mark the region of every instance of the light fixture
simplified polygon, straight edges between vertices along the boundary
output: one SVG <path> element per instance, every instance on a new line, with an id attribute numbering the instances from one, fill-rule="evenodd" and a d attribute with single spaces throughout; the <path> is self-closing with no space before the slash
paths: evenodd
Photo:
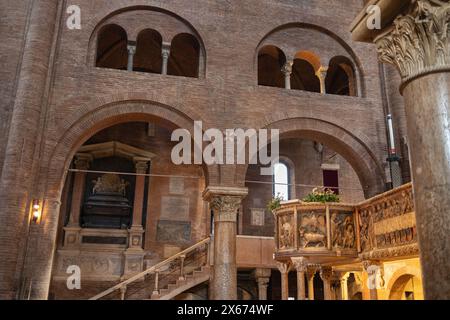
<path id="1" fill-rule="evenodd" d="M 40 201 L 36 199 L 32 201 L 32 215 L 31 217 L 33 222 L 35 223 L 39 223 L 41 219 L 41 208 Z"/>

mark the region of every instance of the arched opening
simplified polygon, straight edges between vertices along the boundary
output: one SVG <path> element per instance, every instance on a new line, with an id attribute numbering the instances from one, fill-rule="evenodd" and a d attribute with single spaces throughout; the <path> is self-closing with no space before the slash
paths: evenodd
<path id="1" fill-rule="evenodd" d="M 127 33 L 123 28 L 115 24 L 105 25 L 99 32 L 98 35 L 97 43 L 96 66 L 102 68 L 106 68 L 123 70 L 127 69 L 128 56 L 127 47 Z"/>
<path id="2" fill-rule="evenodd" d="M 179 76 L 199 78 L 200 49 L 200 45 L 196 37 L 190 34 L 185 33 L 181 33 L 174 37 L 171 43 L 170 55 L 168 63 L 168 69 L 167 71 L 169 75 Z"/>
<path id="3" fill-rule="evenodd" d="M 171 133 L 180 121 L 173 116 L 173 123 L 156 116 L 133 116 L 127 115 L 113 121 L 108 120 L 95 130 L 89 130 L 82 146 L 78 147 L 67 172 L 61 199 L 58 250 L 52 279 L 59 279 L 64 270 L 61 263 L 69 254 L 74 264 L 79 265 L 83 273 L 89 274 L 81 291 L 73 292 L 66 290 L 64 283 L 56 280 L 52 283 L 52 289 L 56 299 L 90 298 L 93 292 L 98 292 L 109 287 L 127 273 L 141 271 L 145 267 L 142 258 L 129 257 L 124 253 L 132 247 L 148 254 L 149 263 L 154 264 L 209 236 L 208 223 L 210 217 L 201 194 L 206 184 L 206 175 L 202 165 L 187 165 L 177 166 L 171 163 L 171 151 L 176 142 L 171 141 Z M 185 268 L 194 267 L 191 261 L 186 260 Z M 71 255 L 75 247 L 79 254 Z M 87 289 L 95 284 L 95 291 Z M 78 213 L 79 219 L 72 219 Z M 93 263 L 97 263 L 93 269 Z"/>
<path id="4" fill-rule="evenodd" d="M 158 31 L 151 29 L 147 29 L 140 32 L 137 38 L 136 51 L 134 58 L 134 63 L 133 70 L 143 72 L 160 74 L 162 69 L 162 37 Z"/>
<path id="5" fill-rule="evenodd" d="M 340 56 L 332 58 L 329 65 L 325 82 L 326 86 L 326 93 L 331 94 L 349 96 L 357 96 L 357 85 L 353 65 L 349 59 L 345 57 Z"/>
<path id="6" fill-rule="evenodd" d="M 295 90 L 300 90 L 321 93 L 320 81 L 316 74 L 321 66 L 320 59 L 313 53 L 306 51 L 302 51 L 296 54 L 292 68 L 291 81 L 291 88 Z"/>
<path id="7" fill-rule="evenodd" d="M 390 291 L 389 296 L 389 300 L 423 300 L 422 284 L 420 280 L 413 275 L 409 274 L 404 274 L 397 278 L 393 284 Z"/>
<path id="8" fill-rule="evenodd" d="M 289 182 L 289 178 L 290 174 L 288 166 L 281 162 L 274 165 L 273 180 L 273 195 L 281 198 L 286 201 L 291 200 L 289 190 L 290 189 Z"/>
<path id="9" fill-rule="evenodd" d="M 260 49 L 258 53 L 258 85 L 283 88 L 285 87 L 285 78 L 282 69 L 286 62 L 286 57 L 282 50 L 275 46 L 267 45 Z"/>

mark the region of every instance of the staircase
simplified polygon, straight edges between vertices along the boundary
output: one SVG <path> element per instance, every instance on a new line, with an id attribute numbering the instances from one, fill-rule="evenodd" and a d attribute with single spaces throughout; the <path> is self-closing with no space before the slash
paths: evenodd
<path id="1" fill-rule="evenodd" d="M 114 286 L 91 298 L 89 300 L 109 299 L 132 300 L 169 300 L 186 291 L 210 279 L 209 253 L 210 249 L 210 237 L 190 247 L 130 278 Z"/>

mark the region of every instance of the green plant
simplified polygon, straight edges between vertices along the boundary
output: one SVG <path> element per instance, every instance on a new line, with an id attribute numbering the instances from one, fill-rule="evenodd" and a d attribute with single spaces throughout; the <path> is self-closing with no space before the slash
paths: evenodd
<path id="1" fill-rule="evenodd" d="M 315 202 L 323 203 L 338 202 L 340 201 L 339 196 L 335 194 L 333 190 L 325 188 L 321 187 L 323 188 L 317 187 L 319 188 L 314 188 L 312 192 L 309 194 L 307 196 L 303 201 L 308 203 Z"/>
<path id="2" fill-rule="evenodd" d="M 271 211 L 273 211 L 281 207 L 281 202 L 285 200 L 284 199 L 279 193 L 274 197 L 273 197 L 269 203 L 267 205 L 267 209 Z"/>

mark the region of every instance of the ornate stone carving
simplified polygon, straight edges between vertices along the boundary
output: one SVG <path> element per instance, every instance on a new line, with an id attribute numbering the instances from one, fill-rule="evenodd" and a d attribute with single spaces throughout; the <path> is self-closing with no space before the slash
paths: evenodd
<path id="1" fill-rule="evenodd" d="M 292 263 L 297 272 L 307 272 L 308 270 L 308 263 L 306 258 L 302 257 L 294 257 L 296 258 L 291 258 Z"/>
<path id="2" fill-rule="evenodd" d="M 312 247 L 326 247 L 327 243 L 326 228 L 326 224 L 325 215 L 320 212 L 312 212 L 310 213 L 302 214 L 301 220 L 299 228 L 300 243 L 303 248 Z"/>
<path id="3" fill-rule="evenodd" d="M 412 190 L 411 186 L 397 192 L 380 198 L 360 208 L 359 221 L 361 248 L 363 252 L 378 248 L 382 248 L 408 244 L 413 243 L 417 241 L 416 232 L 416 226 L 413 199 Z"/>
<path id="4" fill-rule="evenodd" d="M 332 241 L 333 247 L 338 248 L 350 249 L 355 248 L 356 236 L 354 222 L 352 213 L 343 213 L 335 212 L 331 215 L 332 231 Z"/>
<path id="5" fill-rule="evenodd" d="M 330 267 L 321 267 L 320 270 L 320 276 L 323 281 L 329 281 L 333 275 L 332 268 Z"/>
<path id="6" fill-rule="evenodd" d="M 92 192 L 94 195 L 98 193 L 118 193 L 124 196 L 126 195 L 126 187 L 130 184 L 123 179 L 120 179 L 119 175 L 112 174 L 106 174 L 93 181 L 94 185 Z"/>
<path id="7" fill-rule="evenodd" d="M 279 249 L 283 250 L 286 249 L 290 249 L 294 248 L 294 226 L 293 215 L 289 214 L 288 215 L 284 215 L 279 217 L 279 233 L 278 231 L 279 237 Z"/>
<path id="8" fill-rule="evenodd" d="M 388 32 L 375 39 L 381 61 L 395 65 L 399 70 L 403 81 L 406 82 L 418 76 L 432 72 L 443 70 L 450 70 L 449 41 L 448 42 L 450 15 L 450 0 L 413 0 L 410 8 L 407 14 L 399 16 L 395 19 L 393 28 Z"/>
<path id="9" fill-rule="evenodd" d="M 211 209 L 214 211 L 214 217 L 216 221 L 228 221 L 235 222 L 237 218 L 237 211 L 241 204 L 241 197 L 239 196 L 213 195 L 211 199 L 210 204 Z"/>

